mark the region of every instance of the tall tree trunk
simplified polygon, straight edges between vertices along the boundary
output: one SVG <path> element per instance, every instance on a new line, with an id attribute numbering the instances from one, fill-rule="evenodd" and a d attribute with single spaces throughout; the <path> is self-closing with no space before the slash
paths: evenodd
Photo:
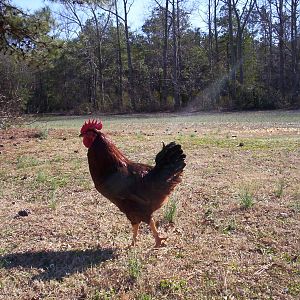
<path id="1" fill-rule="evenodd" d="M 273 41 L 273 29 L 272 14 L 272 0 L 268 0 L 269 4 L 269 12 L 270 16 L 268 20 L 269 41 L 269 53 L 268 72 L 268 87 L 270 91 L 273 81 Z"/>
<path id="2" fill-rule="evenodd" d="M 122 111 L 123 105 L 123 65 L 121 53 L 121 49 L 120 32 L 119 19 L 118 15 L 118 11 L 117 0 L 115 0 L 115 11 L 116 19 L 117 39 L 117 53 L 118 73 L 118 109 Z"/>
<path id="3" fill-rule="evenodd" d="M 236 37 L 237 43 L 237 61 L 239 68 L 239 83 L 242 84 L 244 83 L 244 79 L 243 62 L 243 49 L 242 45 L 243 41 L 243 34 L 241 30 L 240 23 L 238 20 L 237 29 L 237 39 Z"/>
<path id="4" fill-rule="evenodd" d="M 129 93 L 129 94 L 131 102 L 132 108 L 135 112 L 136 110 L 136 102 L 134 90 L 133 68 L 132 64 L 131 49 L 131 48 L 129 36 L 128 21 L 128 15 L 127 0 L 123 0 L 124 8 L 124 23 L 125 31 L 126 45 L 127 53 L 128 73 Z"/>
<path id="5" fill-rule="evenodd" d="M 285 33 L 284 26 L 284 4 L 283 0 L 278 0 L 277 11 L 278 11 L 279 23 L 278 35 L 279 41 L 279 81 L 280 91 L 282 96 L 285 97 L 285 67 L 284 46 L 284 31 Z"/>
<path id="6" fill-rule="evenodd" d="M 94 60 L 91 54 L 91 51 L 89 51 L 90 56 L 88 57 L 89 61 L 88 63 L 90 71 L 89 74 L 89 92 L 90 90 L 89 97 L 89 101 L 92 107 L 94 107 L 96 106 L 97 90 L 97 71 L 95 65 L 96 65 Z"/>
<path id="7" fill-rule="evenodd" d="M 214 33 L 215 49 L 214 58 L 215 56 L 215 61 L 218 67 L 219 59 L 219 47 L 218 34 L 217 13 L 218 0 L 214 0 L 214 21 L 213 19 L 214 27 Z"/>
<path id="8" fill-rule="evenodd" d="M 101 94 L 100 99 L 100 107 L 103 108 L 104 102 L 104 85 L 103 78 L 102 65 L 101 36 L 98 21 L 95 10 L 91 8 L 95 24 L 96 30 L 96 49 L 97 63 L 97 67 L 95 71 L 95 100 L 93 104 L 93 105 L 95 109 L 99 109 L 99 107 L 97 104 L 97 83 L 99 77 L 99 82 Z"/>
<path id="9" fill-rule="evenodd" d="M 255 3 L 256 2 L 251 0 L 249 1 L 247 0 L 245 4 L 241 6 L 241 3 L 239 7 L 238 5 L 238 1 L 233 0 L 232 4 L 233 12 L 234 10 L 237 26 L 236 42 L 237 44 L 237 54 L 236 52 L 237 59 L 236 63 L 238 64 L 239 72 L 239 80 L 240 84 L 244 84 L 244 77 L 243 46 L 243 39 L 244 31 L 249 19 L 251 13 L 254 7 Z M 240 9 L 243 12 L 239 13 Z"/>
<path id="10" fill-rule="evenodd" d="M 211 75 L 213 74 L 213 44 L 212 27 L 212 15 L 211 11 L 212 3 L 211 5 L 212 0 L 209 0 L 208 3 L 208 37 L 209 45 L 208 49 L 209 67 Z"/>
<path id="11" fill-rule="evenodd" d="M 176 18 L 176 11 L 175 0 L 172 0 L 172 25 L 173 45 L 173 87 L 174 99 L 174 103 L 175 109 L 178 109 L 180 106 L 179 87 L 178 86 L 178 50 L 177 45 Z"/>
<path id="12" fill-rule="evenodd" d="M 228 10 L 228 25 L 229 43 L 228 47 L 229 63 L 229 68 L 231 84 L 230 97 L 234 102 L 236 99 L 236 68 L 235 64 L 236 60 L 236 55 L 234 43 L 233 30 L 233 25 L 232 4 L 231 0 L 227 0 Z"/>
<path id="13" fill-rule="evenodd" d="M 104 79 L 103 70 L 103 63 L 102 46 L 103 36 L 109 22 L 110 18 L 110 13 L 108 14 L 107 19 L 105 23 L 102 27 L 102 30 L 100 30 L 100 26 L 98 20 L 98 18 L 96 12 L 96 8 L 94 8 L 91 4 L 91 9 L 93 16 L 95 24 L 96 32 L 96 42 L 95 40 L 96 46 L 95 52 L 96 54 L 97 60 L 96 85 L 99 80 L 100 92 L 100 106 L 99 108 L 98 101 L 96 101 L 95 106 L 96 109 L 102 108 L 104 107 L 105 97 Z M 98 100 L 97 93 L 97 89 L 96 92 L 96 100 Z"/>
<path id="14" fill-rule="evenodd" d="M 291 50 L 292 64 L 292 68 L 291 72 L 293 82 L 292 87 L 292 91 L 293 97 L 299 86 L 299 70 L 298 65 L 299 55 L 299 51 L 297 43 L 298 38 L 297 23 L 297 7 L 300 1 L 296 0 L 291 0 Z"/>
<path id="15" fill-rule="evenodd" d="M 168 88 L 167 80 L 168 64 L 167 64 L 168 44 L 169 33 L 168 20 L 168 6 L 169 0 L 166 0 L 165 6 L 164 21 L 164 37 L 163 56 L 163 73 L 162 92 L 162 104 L 163 108 L 165 108 L 167 103 L 167 86 Z"/>
<path id="16" fill-rule="evenodd" d="M 219 63 L 220 65 L 219 58 L 219 47 L 218 28 L 218 19 L 217 14 L 218 0 L 213 0 L 213 38 L 214 42 L 213 43 L 214 49 L 212 50 L 213 52 L 213 78 L 217 78 L 220 74 L 219 73 L 220 68 Z M 219 107 L 220 99 L 220 91 L 218 91 L 215 96 L 214 103 L 215 108 Z"/>
<path id="17" fill-rule="evenodd" d="M 179 106 L 181 103 L 181 98 L 182 80 L 182 56 L 181 41 L 181 37 L 180 18 L 180 12 L 179 1 L 181 0 L 177 0 L 176 7 L 176 20 L 177 44 L 177 53 L 178 58 L 177 73 L 178 86 L 179 102 Z"/>

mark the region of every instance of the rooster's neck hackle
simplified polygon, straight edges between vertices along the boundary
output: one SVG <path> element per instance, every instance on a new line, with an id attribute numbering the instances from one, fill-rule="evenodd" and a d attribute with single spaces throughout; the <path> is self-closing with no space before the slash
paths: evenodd
<path id="1" fill-rule="evenodd" d="M 89 149 L 88 154 L 89 159 L 94 160 L 92 161 L 97 161 L 96 165 L 101 168 L 105 172 L 110 170 L 113 171 L 119 167 L 127 166 L 128 160 L 122 153 L 110 140 L 110 139 L 100 132 L 98 134 L 91 148 Z"/>
<path id="2" fill-rule="evenodd" d="M 121 162 L 122 166 L 124 164 L 126 164 L 127 166 L 128 160 L 123 154 L 114 144 L 109 138 L 102 133 L 99 133 L 98 136 L 105 146 L 106 151 L 108 156 L 111 156 L 111 160 L 112 159 L 117 163 Z"/>

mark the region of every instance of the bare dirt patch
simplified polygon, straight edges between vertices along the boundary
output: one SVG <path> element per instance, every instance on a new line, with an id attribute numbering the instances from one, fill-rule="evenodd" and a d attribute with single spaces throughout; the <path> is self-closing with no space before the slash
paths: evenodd
<path id="1" fill-rule="evenodd" d="M 281 123 L 240 123 L 233 120 L 222 123 L 202 122 L 187 117 L 148 121 L 149 117 L 144 119 L 126 118 L 120 127 L 119 119 L 109 121 L 106 131 L 120 148 L 133 160 L 153 164 L 156 153 L 161 149 L 161 140 L 168 142 L 174 140 L 181 143 L 187 155 L 187 165 L 183 181 L 172 196 L 176 204 L 175 224 L 170 224 L 164 217 L 166 212 L 162 208 L 156 215 L 161 233 L 169 236 L 167 247 L 157 250 L 152 249 L 153 241 L 147 226 L 142 226 L 138 246 L 134 249 L 127 248 L 131 241 L 131 227 L 125 216 L 112 204 L 95 191 L 89 174 L 85 150 L 78 136 L 79 128 L 70 124 L 71 129 L 50 127 L 44 132 L 38 129 L 15 128 L 0 132 L 1 155 L 0 188 L 0 299 L 241 299 L 299 299 L 300 295 L 300 155 L 299 151 L 300 139 L 299 123 L 289 121 L 289 116 Z M 18 216 L 20 209 L 31 212 L 26 216 Z"/>

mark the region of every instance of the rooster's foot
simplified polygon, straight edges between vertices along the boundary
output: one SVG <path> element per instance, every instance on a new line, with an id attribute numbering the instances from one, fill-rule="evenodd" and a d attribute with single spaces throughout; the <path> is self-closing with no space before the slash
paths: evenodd
<path id="1" fill-rule="evenodd" d="M 158 248 L 165 247 L 166 245 L 165 241 L 167 240 L 167 237 L 157 237 L 156 239 L 156 243 L 154 247 L 154 248 Z"/>

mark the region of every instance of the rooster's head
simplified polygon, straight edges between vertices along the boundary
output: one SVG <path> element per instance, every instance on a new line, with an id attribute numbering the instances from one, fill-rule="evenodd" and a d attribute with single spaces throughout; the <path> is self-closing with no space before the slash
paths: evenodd
<path id="1" fill-rule="evenodd" d="M 97 131 L 100 131 L 102 128 L 102 123 L 100 120 L 99 122 L 96 120 L 88 120 L 88 122 L 85 122 L 82 127 L 80 133 L 80 137 L 83 137 L 83 144 L 88 148 L 90 148 L 94 141 L 97 135 Z"/>

